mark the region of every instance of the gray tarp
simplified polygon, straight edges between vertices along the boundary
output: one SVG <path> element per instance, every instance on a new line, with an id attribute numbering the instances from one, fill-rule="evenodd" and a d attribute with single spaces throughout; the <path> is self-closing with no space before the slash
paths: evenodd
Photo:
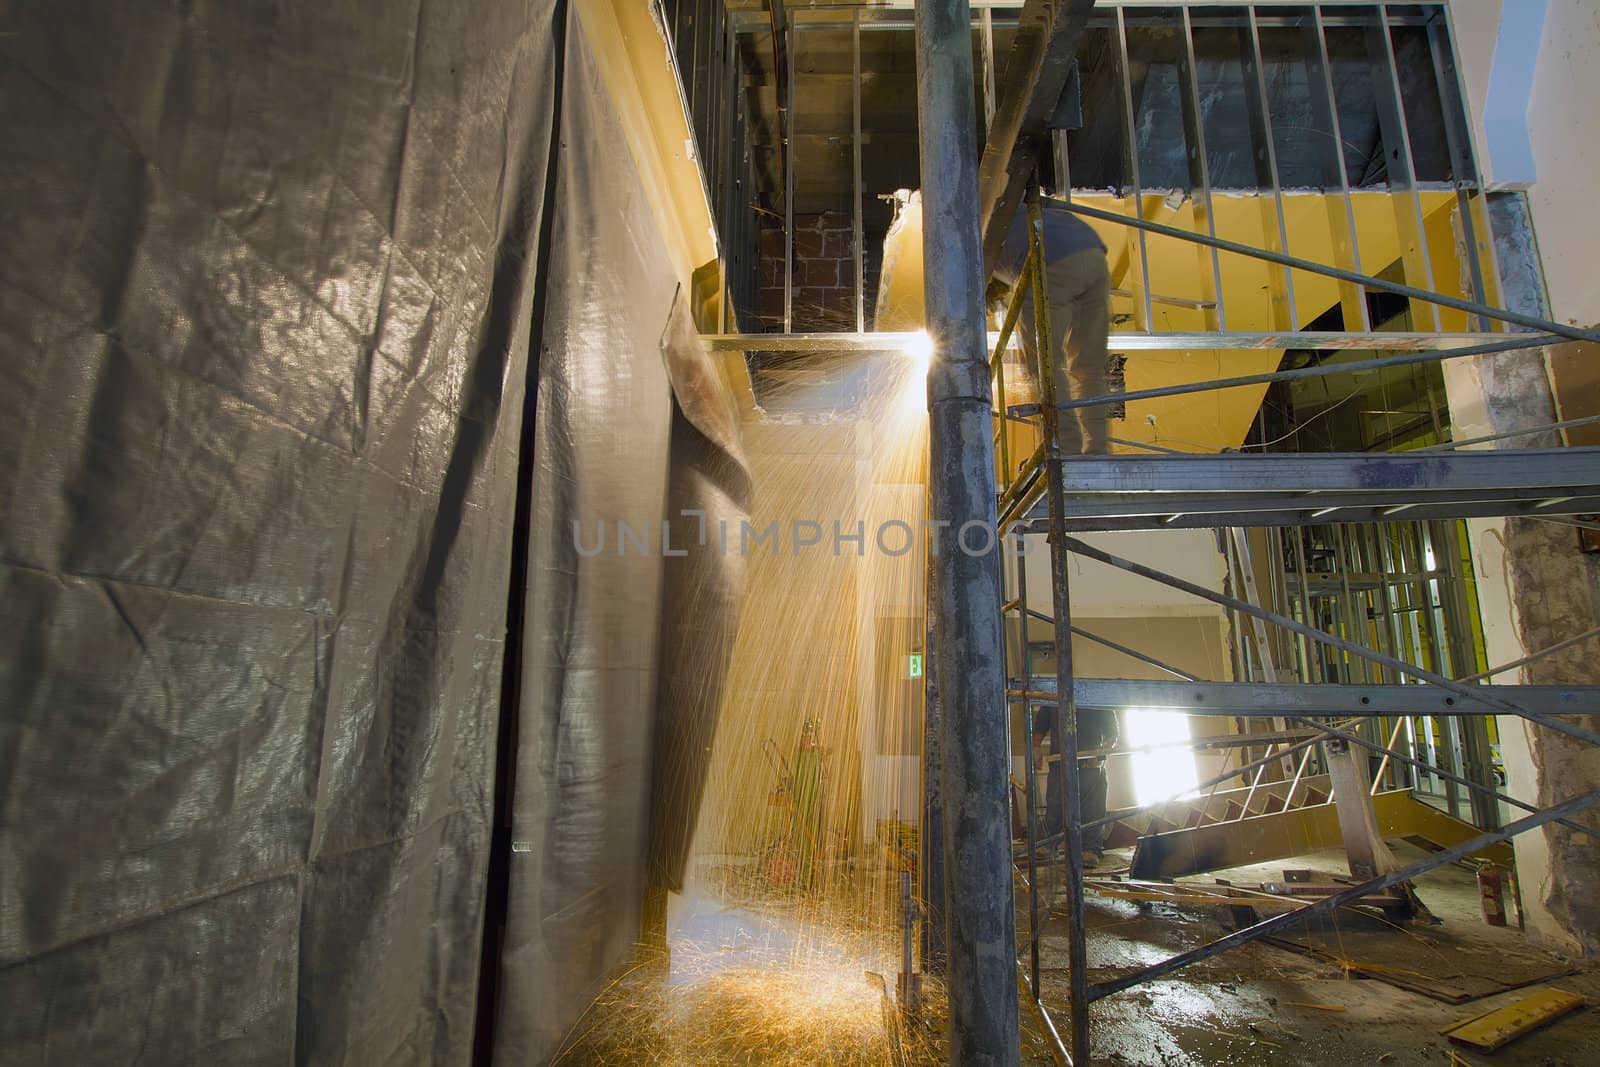
<path id="1" fill-rule="evenodd" d="M 574 516 L 659 525 L 667 507 L 674 410 L 660 346 L 677 284 L 578 24 L 556 0 L 360 5 L 14 4 L 0 30 L 0 698 L 0 1062 L 11 1063 L 462 1063 L 473 1050 L 529 336 L 542 337 L 531 485 L 532 522 L 514 782 L 515 844 L 499 998 L 503 1063 L 539 1063 L 634 939 L 646 861 L 658 653 L 692 656 L 662 636 L 660 553 L 579 560 L 569 533 Z M 563 26 L 568 25 L 559 194 L 544 232 Z M 541 250 L 550 251 L 545 321 L 534 322 Z M 699 737 L 716 703 L 701 694 L 685 722 Z M 738 587 L 713 576 L 725 607 Z"/>
<path id="2" fill-rule="evenodd" d="M 550 0 L 486 0 L 469 6 L 425 0 L 410 5 L 8 4 L 0 38 L 0 700 L 0 1058 L 9 1063 L 463 1062 L 471 1048 L 509 541 L 538 221 L 549 136 Z"/>
<path id="3" fill-rule="evenodd" d="M 559 167 L 535 435 L 535 465 L 522 678 L 523 696 L 515 778 L 511 879 L 495 1046 L 497 1062 L 543 1063 L 638 938 L 646 870 L 660 652 L 715 664 L 726 657 L 726 634 L 713 626 L 681 631 L 676 613 L 663 620 L 663 523 L 669 516 L 669 490 L 707 458 L 697 451 L 676 456 L 674 424 L 692 416 L 723 442 L 717 456 L 738 445 L 725 386 L 706 377 L 707 355 L 695 336 L 667 330 L 681 287 L 579 20 L 572 20 L 565 56 Z M 715 701 L 699 700 L 683 710 L 670 698 L 662 711 L 663 737 L 676 750 L 714 725 Z M 706 753 L 676 763 L 671 783 L 657 788 L 672 795 L 672 824 L 692 826 L 699 790 L 678 783 L 704 779 Z M 717 610 L 728 609 L 719 558 L 695 553 L 708 581 L 718 582 Z M 683 528 L 675 524 L 671 548 L 683 547 Z M 633 536 L 619 539 L 619 521 Z"/>

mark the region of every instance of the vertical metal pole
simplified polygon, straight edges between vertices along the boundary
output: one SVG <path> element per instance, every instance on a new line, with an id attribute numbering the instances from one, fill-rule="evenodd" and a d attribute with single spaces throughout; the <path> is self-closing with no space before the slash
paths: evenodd
<path id="1" fill-rule="evenodd" d="M 852 10 L 853 114 L 853 217 L 856 321 L 856 332 L 865 332 L 864 269 L 863 205 L 862 160 L 861 43 L 860 8 Z"/>
<path id="2" fill-rule="evenodd" d="M 1026 538 L 1020 531 L 1015 535 L 1018 614 L 1022 668 L 1024 745 L 1025 749 L 1025 782 L 1027 867 L 1029 888 L 1029 941 L 1030 991 L 1035 1001 L 1040 999 L 1040 918 L 1037 853 L 1038 830 L 1037 823 L 1037 775 L 1033 757 L 1034 703 L 1026 694 L 1035 691 L 1031 642 L 1029 638 L 1030 616 L 1028 610 L 1027 583 L 1025 558 Z"/>
<path id="3" fill-rule="evenodd" d="M 1481 303 L 1503 306 L 1504 298 L 1498 256 L 1498 246 L 1481 167 L 1478 163 L 1476 137 L 1471 120 L 1468 116 L 1461 131 L 1465 146 L 1465 155 L 1472 160 L 1474 178 L 1479 195 L 1477 203 L 1482 215 L 1482 255 L 1489 267 L 1489 277 L 1484 280 L 1493 282 L 1493 291 L 1480 291 L 1474 298 Z M 1448 76 L 1453 104 L 1461 115 L 1467 115 L 1467 96 L 1460 77 L 1459 66 L 1453 59 L 1460 54 L 1454 30 L 1453 20 L 1445 7 L 1437 18 L 1442 16 L 1444 41 L 1449 55 L 1452 59 Z M 1491 319 L 1488 329 L 1505 329 L 1504 324 Z M 1446 76 L 1441 73 L 1441 86 Z"/>
<path id="4" fill-rule="evenodd" d="M 1197 226 L 1203 226 L 1208 236 L 1215 238 L 1216 234 L 1202 104 L 1198 82 L 1199 72 L 1194 46 L 1193 29 L 1189 8 L 1185 5 L 1182 9 L 1182 37 L 1179 47 L 1179 76 L 1183 92 L 1180 104 L 1183 120 L 1194 217 Z M 1198 251 L 1204 261 L 1209 251 L 1209 277 L 1204 265 L 1201 269 L 1202 294 L 1206 301 L 1215 305 L 1205 311 L 1209 329 L 1226 331 L 1225 306 L 1219 253 L 1215 246 Z"/>
<path id="5" fill-rule="evenodd" d="M 1330 138 L 1329 145 L 1339 182 L 1343 211 L 1339 211 L 1334 201 L 1329 201 L 1329 220 L 1334 239 L 1336 264 L 1344 269 L 1362 273 L 1358 231 L 1351 193 L 1337 98 L 1325 28 L 1319 7 L 1312 6 L 1312 21 L 1306 30 L 1313 37 L 1308 43 L 1307 55 L 1312 57 L 1309 72 L 1313 83 L 1313 106 L 1317 107 Z M 1357 329 L 1364 332 L 1372 330 L 1364 286 L 1341 282 L 1341 300 L 1346 330 Z"/>
<path id="6" fill-rule="evenodd" d="M 1253 6 L 1248 9 L 1248 50 L 1245 54 L 1245 87 L 1252 113 L 1251 118 L 1260 142 L 1257 152 L 1257 170 L 1270 180 L 1276 219 L 1276 243 L 1269 239 L 1268 248 L 1286 255 L 1291 254 L 1288 241 L 1286 216 L 1271 116 L 1271 102 L 1256 11 Z M 1274 305 L 1280 305 L 1276 325 L 1278 329 L 1298 330 L 1301 324 L 1297 310 L 1292 269 L 1285 265 L 1283 269 L 1281 298 L 1275 292 Z M 1263 226 L 1270 239 L 1272 235 L 1271 226 Z"/>
<path id="7" fill-rule="evenodd" d="M 1498 294 L 1492 295 L 1486 291 L 1482 262 L 1483 245 L 1478 236 L 1471 195 L 1480 188 L 1476 163 L 1471 152 L 1471 142 L 1463 127 L 1468 123 L 1442 12 L 1430 16 L 1426 29 L 1435 83 L 1439 97 L 1451 169 L 1451 179 L 1455 189 L 1467 270 L 1467 281 L 1471 288 L 1470 299 L 1485 303 L 1498 299 Z M 1482 332 L 1489 331 L 1491 319 L 1475 314 L 1468 319 L 1470 329 Z"/>
<path id="8" fill-rule="evenodd" d="M 1298 588 L 1302 622 L 1308 626 L 1320 626 L 1320 622 L 1312 618 L 1312 605 L 1309 590 L 1310 575 L 1304 549 L 1305 527 L 1294 527 L 1289 530 L 1293 541 L 1295 564 L 1299 583 Z M 1320 650 L 1303 634 L 1298 634 L 1302 651 L 1303 675 L 1301 680 L 1308 683 L 1324 681 Z"/>
<path id="9" fill-rule="evenodd" d="M 1137 218 L 1144 222 L 1144 215 L 1136 133 L 1136 115 L 1132 93 L 1132 81 L 1125 14 L 1121 6 L 1116 9 L 1118 76 L 1121 88 L 1123 148 Z M 1139 229 L 1136 235 L 1141 282 L 1140 299 L 1135 309 L 1142 311 L 1142 317 L 1137 323 L 1142 330 L 1151 332 L 1155 329 L 1151 305 L 1149 259 L 1146 231 Z"/>
<path id="10" fill-rule="evenodd" d="M 785 49 L 786 79 L 784 177 L 784 241 L 785 253 L 784 276 L 784 300 L 783 333 L 792 333 L 793 319 L 794 209 L 795 94 L 794 83 L 794 56 L 799 29 L 791 24 Z"/>
<path id="11" fill-rule="evenodd" d="M 1061 357 L 1052 344 L 1042 214 L 1036 182 L 1028 197 L 1032 251 L 1032 285 L 1042 399 L 1041 410 L 1046 452 L 1047 493 L 1049 516 L 1053 609 L 1057 663 L 1057 711 L 1052 720 L 1052 754 L 1058 762 L 1053 773 L 1061 774 L 1069 937 L 1068 941 L 1070 1050 L 1075 1064 L 1089 1064 L 1089 1012 L 1083 872 L 1082 817 L 1076 707 L 1074 694 L 1068 548 L 1065 518 L 1063 458 L 1059 443 L 1053 360 Z"/>
<path id="12" fill-rule="evenodd" d="M 1367 30 L 1369 59 L 1376 65 L 1372 80 L 1379 118 L 1390 190 L 1392 194 L 1397 224 L 1402 242 L 1402 259 L 1409 284 L 1432 291 L 1435 286 L 1420 195 L 1417 189 L 1413 154 L 1386 7 L 1377 7 L 1377 23 Z M 1438 306 L 1414 299 L 1411 303 L 1412 329 L 1439 331 Z M 1409 210 L 1402 202 L 1410 200 Z"/>
<path id="13" fill-rule="evenodd" d="M 946 878 L 948 885 L 948 983 L 951 1062 L 1015 1065 L 1020 1059 L 1015 924 L 1009 810 L 1009 734 L 1005 709 L 1000 572 L 979 210 L 970 10 L 967 0 L 921 0 L 916 9 L 917 84 L 924 232 L 940 236 L 923 249 L 928 332 L 935 352 L 928 378 L 932 521 L 946 532 L 935 549 L 937 603 L 931 604 L 936 631 L 942 733 L 941 770 Z"/>
<path id="14" fill-rule="evenodd" d="M 942 728 L 937 677 L 938 658 L 933 611 L 937 598 L 938 572 L 932 552 L 926 549 L 925 646 L 924 671 L 923 808 L 919 844 L 924 912 L 921 959 L 924 973 L 944 976 L 947 962 L 946 941 L 948 906 L 944 871 L 943 810 L 941 775 Z"/>
<path id="15" fill-rule="evenodd" d="M 1345 616 L 1346 640 L 1364 646 L 1368 645 L 1367 629 L 1365 625 L 1364 612 L 1358 612 L 1356 602 L 1349 583 L 1350 555 L 1343 524 L 1336 524 L 1333 528 L 1336 538 L 1340 582 L 1342 592 L 1341 601 Z M 1347 684 L 1368 683 L 1372 681 L 1372 666 L 1366 659 L 1345 653 L 1345 677 Z"/>

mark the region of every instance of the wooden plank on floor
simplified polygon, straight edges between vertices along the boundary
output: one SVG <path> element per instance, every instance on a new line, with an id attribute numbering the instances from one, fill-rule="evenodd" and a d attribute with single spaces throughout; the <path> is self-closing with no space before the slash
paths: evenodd
<path id="1" fill-rule="evenodd" d="M 1487 1052 L 1494 1051 L 1526 1033 L 1550 1022 L 1582 1006 L 1585 1002 L 1585 997 L 1551 987 L 1543 989 L 1512 1004 L 1466 1020 L 1445 1032 L 1452 1042 Z"/>

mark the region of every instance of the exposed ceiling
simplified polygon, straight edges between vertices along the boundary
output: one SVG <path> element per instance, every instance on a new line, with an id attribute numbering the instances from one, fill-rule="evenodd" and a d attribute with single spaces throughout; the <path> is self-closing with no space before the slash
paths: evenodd
<path id="1" fill-rule="evenodd" d="M 1285 188 L 1328 188 L 1338 185 L 1338 142 L 1352 187 L 1386 187 L 1389 177 L 1375 84 L 1388 76 L 1375 60 L 1382 39 L 1359 27 L 1329 27 L 1327 41 L 1339 126 L 1337 142 L 1321 102 L 1325 94 L 1320 68 L 1306 62 L 1316 45 L 1306 29 L 1266 22 L 1259 31 L 1280 184 Z M 795 212 L 852 211 L 854 180 L 853 40 L 848 7 L 826 16 L 812 9 L 792 8 L 795 115 L 793 153 Z M 890 214 L 878 196 L 919 185 L 914 36 L 907 11 L 892 13 L 867 5 L 860 30 L 862 199 L 869 233 L 885 232 Z M 1166 10 L 1127 12 L 1130 91 L 1140 184 L 1147 189 L 1189 189 L 1193 184 L 1183 123 L 1182 22 Z M 1250 123 L 1246 25 L 1237 15 L 1193 18 L 1197 85 L 1212 186 L 1216 189 L 1263 188 L 1261 139 Z M 1126 190 L 1134 177 L 1125 156 L 1124 102 L 1115 29 L 1103 17 L 1086 32 L 1080 52 L 1084 128 L 1068 136 L 1074 187 Z M 761 207 L 783 211 L 783 117 L 769 15 L 762 0 L 732 0 L 746 70 Z M 1425 30 L 1397 25 L 1392 37 L 1417 181 L 1442 181 L 1451 177 L 1442 112 Z M 1002 72 L 1009 52 L 1015 11 L 993 13 L 993 53 Z M 983 33 L 974 30 L 975 134 L 983 136 Z"/>

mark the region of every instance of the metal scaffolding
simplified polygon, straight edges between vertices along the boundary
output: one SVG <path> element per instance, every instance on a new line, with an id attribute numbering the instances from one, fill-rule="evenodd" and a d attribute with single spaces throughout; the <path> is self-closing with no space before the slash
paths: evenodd
<path id="1" fill-rule="evenodd" d="M 1496 687 L 1468 684 L 1240 599 L 1113 555 L 1070 536 L 1075 531 L 1234 526 L 1302 527 L 1321 522 L 1380 522 L 1393 516 L 1438 518 L 1474 515 L 1557 515 L 1593 512 L 1600 503 L 1600 449 L 1311 455 L 1061 456 L 1055 442 L 1053 377 L 1047 363 L 1039 368 L 1043 441 L 1028 463 L 998 487 L 1002 523 L 1018 541 L 1034 533 L 1048 535 L 1054 612 L 1048 617 L 1027 607 L 1026 567 L 1019 550 L 1013 572 L 1017 592 L 1001 608 L 1021 618 L 1048 618 L 1056 635 L 1056 678 L 1037 678 L 1025 636 L 1009 700 L 1020 707 L 1026 736 L 1031 736 L 1036 702 L 1053 702 L 1061 768 L 1077 767 L 1077 707 L 1181 709 L 1191 714 L 1279 718 L 1315 731 L 1294 745 L 1204 783 L 1211 786 L 1295 751 L 1335 739 L 1359 745 L 1387 759 L 1531 814 L 1465 842 L 1149 967 L 1091 984 L 1088 979 L 1081 842 L 1084 828 L 1074 774 L 1063 792 L 1065 842 L 1040 836 L 1034 810 L 1037 787 L 1033 760 L 1024 763 L 1029 808 L 1025 848 L 1029 922 L 1026 983 L 1051 1034 L 1060 1032 L 1039 996 L 1039 849 L 1065 843 L 1070 982 L 1067 1040 L 1057 1044 L 1065 1062 L 1089 1062 L 1089 1007 L 1093 1002 L 1305 920 L 1306 916 L 1351 904 L 1521 832 L 1555 821 L 1581 826 L 1570 817 L 1600 800 L 1600 792 L 1584 794 L 1541 810 L 1442 766 L 1326 723 L 1326 716 L 1360 722 L 1422 713 L 1452 720 L 1489 713 L 1514 716 L 1595 744 L 1600 737 L 1565 719 L 1597 705 L 1600 687 Z M 1183 681 L 1161 682 L 1074 678 L 1070 650 L 1072 627 L 1067 560 L 1080 555 L 1276 625 L 1302 640 L 1383 669 L 1393 681 L 1375 685 L 1305 685 L 1200 682 L 1174 666 L 1156 664 Z M 1003 324 L 990 366 L 995 382 L 998 451 L 1006 455 L 1004 347 L 1018 318 L 1013 310 Z M 1026 288 L 1042 297 L 1042 223 L 1034 213 L 1028 266 L 1009 305 L 1017 309 Z M 1537 332 L 1509 338 L 1503 351 L 1549 343 L 1553 323 L 1534 322 Z M 1038 336 L 1048 337 L 1048 300 L 1034 299 Z M 1061 408 L 1119 399 L 1110 396 L 1067 402 Z M 1473 313 L 1495 318 L 1501 310 L 1484 306 Z M 1343 365 L 1313 369 L 1325 375 L 1348 369 Z M 1200 385 L 1225 388 L 1225 379 Z M 1124 811 L 1097 823 L 1128 817 Z"/>
<path id="2" fill-rule="evenodd" d="M 1594 744 L 1600 737 L 1572 720 L 1600 705 L 1600 687 L 1515 687 L 1478 683 L 1599 634 L 1595 629 L 1498 668 L 1480 669 L 1466 620 L 1476 608 L 1447 594 L 1463 584 L 1455 521 L 1476 515 L 1551 519 L 1600 513 L 1600 449 L 1463 450 L 1540 431 L 1514 430 L 1403 453 L 1175 454 L 1159 445 L 1125 442 L 1155 455 L 1063 456 L 1055 425 L 1064 410 L 1522 351 L 1600 335 L 1529 311 L 1501 277 L 1509 227 L 1480 181 L 1444 3 L 1184 2 L 1158 8 L 1133 0 L 1027 0 L 1019 4 L 974 2 L 982 17 L 965 20 L 966 2 L 922 5 L 940 19 L 944 47 L 976 31 L 983 104 L 925 92 L 921 122 L 955 123 L 954 112 L 981 114 L 987 136 L 974 180 L 982 251 L 963 247 L 937 256 L 947 269 L 985 278 L 1026 187 L 1031 215 L 1029 256 L 998 332 L 988 335 L 992 436 L 965 438 L 998 459 L 994 511 L 1008 547 L 1043 534 L 1049 541 L 1052 610 L 1028 604 L 1027 563 L 1017 550 L 993 608 L 1019 634 L 1002 696 L 1031 741 L 1038 705 L 1053 704 L 1052 752 L 1066 776 L 1059 836 L 1040 833 L 1034 760 L 1024 759 L 1025 841 L 1015 857 L 1028 919 L 1019 974 L 1062 1063 L 1089 1063 L 1093 1002 L 1394 886 L 1552 821 L 1591 834 L 1582 816 L 1600 792 L 1581 793 L 1542 810 L 1499 789 L 1483 756 L 1485 715 L 1508 716 Z M 1438 790 L 1452 815 L 1468 812 L 1482 834 L 1151 966 L 1090 982 L 1082 833 L 1137 813 L 1128 809 L 1085 824 L 1078 789 L 1078 708 L 1137 712 L 1140 707 L 1276 721 L 1270 734 L 1240 736 L 1260 752 L 1198 787 L 1248 780 L 1253 794 L 1273 763 L 1293 769 L 1285 806 L 1318 750 L 1360 748 L 1382 759 L 1371 788 Z M 1055 397 L 1039 206 L 1040 163 L 1048 154 L 1058 190 L 1107 189 L 1129 202 L 1126 212 L 1070 202 L 1079 215 L 1129 231 L 1125 290 L 1134 328 L 1111 335 L 1112 351 L 1358 350 L 1372 357 L 1086 397 Z M 1069 579 L 1074 554 L 1180 590 L 1256 625 L 1237 651 L 1234 682 L 1208 681 L 1073 623 Z M 1266 530 L 1275 555 L 1270 602 L 1219 592 L 1076 540 L 1078 533 L 1189 528 Z M 726 333 L 706 339 L 717 350 L 900 352 L 911 335 L 864 332 L 860 208 L 860 33 L 906 26 L 910 0 L 861 7 L 790 10 L 788 85 L 793 86 L 793 33 L 846 28 L 853 34 L 856 331 L 790 335 L 787 266 L 784 335 Z M 1042 1000 L 1039 977 L 1045 850 L 1063 847 L 1070 988 L 1064 1027 Z M 950 704 L 928 701 L 935 761 L 989 755 L 993 733 L 947 717 L 987 705 L 967 672 L 938 664 Z M 979 1002 L 1005 1003 L 998 989 L 977 990 L 976 943 L 962 927 L 987 906 L 968 897 L 953 922 L 951 953 L 964 964 L 955 1023 L 968 1047 L 995 1034 Z M 1105 112 L 1081 130 L 1048 128 L 1075 56 L 1083 63 L 1092 42 Z M 1036 404 L 1008 404 L 1005 354 L 1029 292 L 1041 357 Z M 1321 194 L 1332 239 L 1331 264 L 1293 253 L 1290 198 L 1296 188 Z M 1073 636 L 1100 643 L 1172 676 L 1162 681 L 1077 678 Z M 1244 330 L 1237 300 L 1230 316 L 1224 264 L 1252 260 L 1271 295 L 1271 330 Z M 1459 251 L 1459 292 L 1440 292 L 1443 265 L 1431 259 L 1425 198 L 1446 195 Z M 1356 198 L 1382 191 L 1399 249 L 1364 265 Z M 969 284 L 938 283 L 953 305 L 936 300 L 931 266 L 928 303 L 967 371 Z M 1199 265 L 1199 298 L 1152 293 L 1152 254 L 1179 247 Z M 1226 192 L 1249 193 L 1260 206 L 1260 247 L 1221 236 L 1216 208 Z M 1310 277 L 1336 282 L 1336 329 L 1307 319 L 1295 282 Z M 1373 152 L 1355 149 L 1353 105 L 1335 69 L 1360 74 Z M 1151 116 L 1149 68 L 1164 64 L 1172 75 L 1167 113 Z M 1244 151 L 1217 152 L 1216 111 L 1247 128 Z M 1055 677 L 1041 677 L 1028 622 L 1050 626 Z M 929 391 L 946 402 L 977 400 L 977 383 L 947 375 Z M 1310 123 L 1294 134 L 1273 100 L 1290 83 Z M 1156 153 L 1141 138 L 1169 119 L 1184 152 Z M 938 597 L 947 625 L 973 602 L 945 588 Z M 944 832 L 980 843 L 1005 830 L 968 824 Z M 1230 552 L 1230 578 L 1250 571 L 1242 531 Z M 1174 200 L 1189 207 L 1190 229 L 1156 220 Z M 1383 329 L 1380 298 L 1408 314 L 1406 329 Z M 1161 306 L 1181 308 L 1185 328 L 1160 330 Z M 970 781 L 953 798 L 930 786 L 929 805 L 971 799 Z M 937 572 L 970 594 L 982 575 Z M 941 174 L 924 129 L 923 173 Z M 996 55 L 996 28 L 1012 33 L 1009 59 Z M 1339 560 L 1324 574 L 1307 562 L 1313 551 Z M 785 205 L 793 198 L 793 159 L 785 152 Z M 1026 422 L 1038 436 L 1022 444 L 1011 430 Z M 935 426 L 936 461 L 953 446 Z M 965 516 L 980 509 L 946 485 Z M 963 183 L 973 160 L 947 151 L 958 167 Z M 1501 826 L 1500 804 L 1527 814 Z M 924 891 L 945 894 L 945 871 Z M 928 915 L 945 916 L 944 899 L 929 902 Z M 1302 534 L 1328 531 L 1309 548 Z"/>

